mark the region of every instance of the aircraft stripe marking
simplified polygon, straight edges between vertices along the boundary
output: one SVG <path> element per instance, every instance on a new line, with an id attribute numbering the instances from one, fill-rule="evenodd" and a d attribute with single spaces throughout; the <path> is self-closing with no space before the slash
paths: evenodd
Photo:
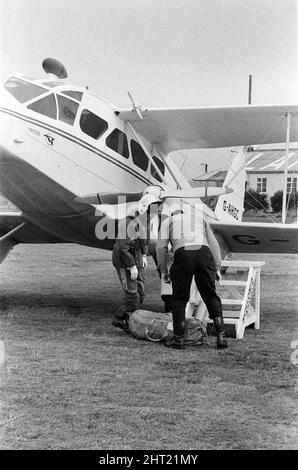
<path id="1" fill-rule="evenodd" d="M 80 139 L 66 132 L 56 128 L 54 126 L 48 125 L 40 121 L 26 117 L 18 113 L 14 112 L 10 110 L 5 110 L 1 107 L 0 109 L 8 114 L 14 115 L 16 117 L 22 120 L 39 126 L 47 130 L 49 130 L 75 143 L 87 149 L 100 156 L 106 160 L 125 170 L 132 175 L 136 177 L 143 182 L 150 185 L 152 183 L 144 177 L 131 168 L 126 165 L 122 163 L 112 159 L 106 154 L 95 147 Z"/>
<path id="2" fill-rule="evenodd" d="M 152 185 L 152 182 L 138 173 L 132 168 L 119 161 L 112 159 L 109 155 L 88 143 L 79 138 L 57 128 L 53 126 L 46 124 L 41 121 L 28 117 L 11 110 L 4 108 L 0 107 L 0 111 L 12 115 L 17 118 L 29 123 L 33 124 L 38 125 L 44 129 L 49 130 L 87 149 L 103 158 L 113 164 L 126 171 L 137 178 L 144 183 L 148 185 Z"/>

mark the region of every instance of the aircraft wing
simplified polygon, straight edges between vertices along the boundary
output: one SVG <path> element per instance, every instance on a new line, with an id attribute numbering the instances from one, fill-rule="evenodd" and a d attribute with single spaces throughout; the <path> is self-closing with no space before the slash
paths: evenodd
<path id="1" fill-rule="evenodd" d="M 0 212 L 0 238 L 21 224 L 25 222 L 25 225 L 21 227 L 18 231 L 14 232 L 9 238 L 16 243 L 55 243 L 61 241 L 61 240 L 44 231 L 40 228 L 27 221 L 21 212 Z"/>
<path id="2" fill-rule="evenodd" d="M 298 253 L 298 224 L 264 223 L 237 223 L 229 224 L 218 221 L 212 221 L 211 224 L 214 230 L 215 235 L 224 241 L 231 252 L 238 253 Z"/>
<path id="3" fill-rule="evenodd" d="M 137 132 L 146 139 L 155 143 L 166 154 L 174 150 L 192 148 L 212 148 L 286 142 L 286 113 L 291 113 L 291 133 L 290 140 L 294 142 L 298 141 L 298 105 L 283 105 L 259 106 L 247 105 L 245 106 L 213 107 L 165 109 L 150 109 L 142 110 L 143 119 L 140 119 L 135 110 L 116 110 L 116 114 L 124 121 L 130 121 Z"/>

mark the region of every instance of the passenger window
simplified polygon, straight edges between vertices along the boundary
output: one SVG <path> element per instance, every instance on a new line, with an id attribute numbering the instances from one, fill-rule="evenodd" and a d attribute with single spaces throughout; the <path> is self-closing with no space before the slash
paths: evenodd
<path id="1" fill-rule="evenodd" d="M 165 173 L 165 168 L 164 164 L 160 159 L 155 156 L 153 156 L 153 160 L 162 174 L 164 175 Z M 151 174 L 154 178 L 160 182 L 162 182 L 162 180 L 161 178 L 151 163 Z"/>
<path id="2" fill-rule="evenodd" d="M 113 150 L 119 154 L 126 158 L 129 158 L 129 153 L 127 140 L 126 136 L 123 132 L 118 129 L 114 129 L 111 134 L 107 137 L 106 141 L 106 145 Z"/>
<path id="3" fill-rule="evenodd" d="M 62 96 L 58 95 L 57 96 L 58 102 L 59 116 L 59 120 L 73 126 L 79 105 L 75 102 Z"/>
<path id="4" fill-rule="evenodd" d="M 27 106 L 27 108 L 31 110 L 56 120 L 57 115 L 57 111 L 56 102 L 53 94 L 51 94 Z"/>
<path id="5" fill-rule="evenodd" d="M 146 154 L 143 150 L 139 143 L 138 143 L 132 139 L 130 142 L 131 149 L 133 162 L 144 171 L 146 171 L 148 167 L 149 162 L 148 158 Z"/>
<path id="6" fill-rule="evenodd" d="M 37 97 L 42 94 L 48 91 L 45 88 L 31 84 L 13 77 L 8 79 L 4 85 L 4 88 L 12 95 L 21 103 L 25 103 L 25 102 Z"/>
<path id="7" fill-rule="evenodd" d="M 82 131 L 86 134 L 94 138 L 94 139 L 98 139 L 107 129 L 108 127 L 108 123 L 104 120 L 102 119 L 98 116 L 86 109 L 85 108 L 82 112 L 80 119 L 80 126 Z"/>

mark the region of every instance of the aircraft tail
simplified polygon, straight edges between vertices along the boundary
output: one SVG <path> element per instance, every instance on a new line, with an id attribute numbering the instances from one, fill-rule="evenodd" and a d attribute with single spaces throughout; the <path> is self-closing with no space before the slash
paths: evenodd
<path id="1" fill-rule="evenodd" d="M 235 156 L 232 161 L 225 179 L 223 186 L 233 190 L 233 192 L 219 196 L 217 202 L 215 209 L 215 215 L 219 220 L 229 222 L 241 222 L 244 209 L 245 181 L 246 181 L 245 156 L 243 149 L 240 149 Z"/>

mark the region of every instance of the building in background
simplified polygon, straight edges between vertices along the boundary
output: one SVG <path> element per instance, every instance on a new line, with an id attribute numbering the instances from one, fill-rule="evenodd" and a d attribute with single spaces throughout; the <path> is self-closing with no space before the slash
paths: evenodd
<path id="1" fill-rule="evenodd" d="M 209 187 L 220 187 L 222 186 L 225 179 L 227 173 L 227 169 L 222 168 L 222 169 L 215 170 L 211 172 L 207 173 L 204 174 L 192 179 L 189 183 L 194 187 L 205 187 L 206 185 Z"/>
<path id="2" fill-rule="evenodd" d="M 270 201 L 270 199 L 276 191 L 283 190 L 284 186 L 285 158 L 285 149 L 268 149 L 257 151 L 251 148 L 247 152 L 247 164 L 246 168 L 247 176 L 247 189 L 251 188 L 261 193 L 266 193 Z M 293 192 L 297 192 L 298 164 L 298 149 L 291 149 L 289 153 L 287 184 L 287 193 Z"/>
<path id="3" fill-rule="evenodd" d="M 254 190 L 261 193 L 266 193 L 269 201 L 276 191 L 283 190 L 284 186 L 285 156 L 285 149 L 263 149 L 259 151 L 254 149 L 253 147 L 249 147 L 246 152 L 246 162 L 247 160 L 246 171 L 247 175 L 246 180 L 246 188 Z M 192 179 L 191 183 L 193 187 L 222 186 L 228 169 L 221 169 L 206 173 Z M 298 148 L 290 149 L 288 164 L 287 191 L 288 193 L 297 191 L 298 168 Z"/>

